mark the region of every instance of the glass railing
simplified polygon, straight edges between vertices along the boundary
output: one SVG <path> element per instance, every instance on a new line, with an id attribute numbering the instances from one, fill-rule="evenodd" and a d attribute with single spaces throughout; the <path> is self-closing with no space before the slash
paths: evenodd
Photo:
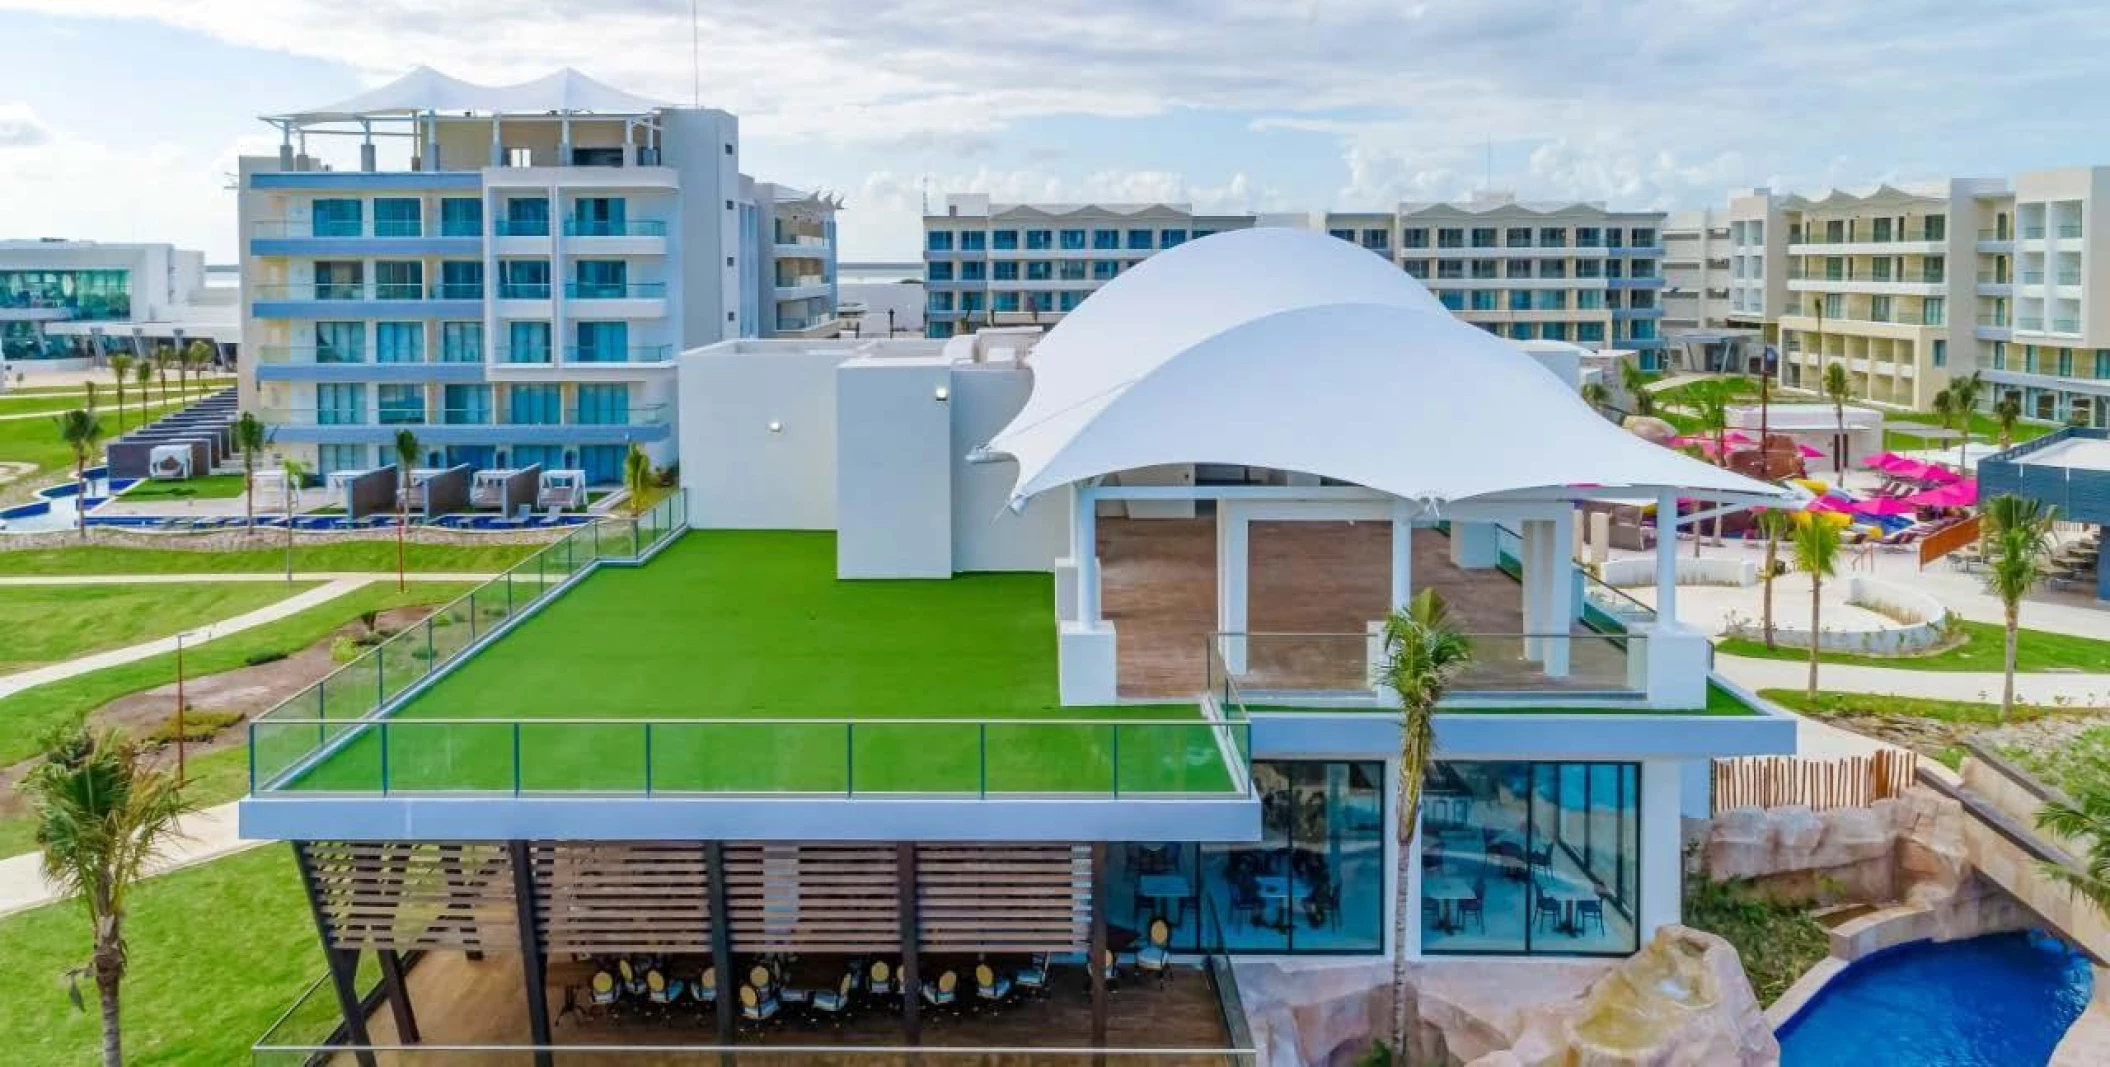
<path id="1" fill-rule="evenodd" d="M 612 299 L 663 298 L 666 294 L 666 283 L 658 282 L 624 283 L 572 281 L 565 285 L 565 296 L 575 299 Z"/>
<path id="2" fill-rule="evenodd" d="M 551 233 L 550 221 L 545 218 L 540 219 L 501 219 L 494 222 L 494 232 L 498 237 L 548 237 Z"/>
<path id="3" fill-rule="evenodd" d="M 825 286 L 828 278 L 822 274 L 804 274 L 802 275 L 784 275 L 776 278 L 776 287 L 781 289 L 788 288 L 804 288 Z M 1047 279 L 1032 279 L 1036 280 L 1049 280 Z"/>
<path id="4" fill-rule="evenodd" d="M 665 222 L 654 220 L 599 220 L 574 218 L 565 220 L 563 231 L 566 236 L 587 237 L 664 237 L 668 233 Z"/>
<path id="5" fill-rule="evenodd" d="M 648 426 L 665 424 L 673 408 L 671 404 L 662 403 L 650 405 L 631 405 L 626 408 L 596 410 L 592 409 L 574 409 L 568 412 L 571 417 L 566 421 L 566 425 L 603 425 Z"/>
<path id="6" fill-rule="evenodd" d="M 2032 226 L 2026 225 L 2020 228 L 2022 238 L 2026 240 L 2044 239 L 2046 233 L 2045 226 L 2039 225 Z"/>
<path id="7" fill-rule="evenodd" d="M 394 237 L 401 238 L 422 236 L 423 231 L 422 219 L 375 219 L 373 230 L 375 237 Z"/>
<path id="8" fill-rule="evenodd" d="M 2044 283 L 2046 272 L 2040 271 L 2023 271 L 2020 276 L 2024 285 L 2040 285 Z"/>
<path id="9" fill-rule="evenodd" d="M 1977 279 L 1980 284 L 2007 284 L 2010 279 L 1998 271 L 1978 271 Z"/>
<path id="10" fill-rule="evenodd" d="M 650 345 L 625 347 L 605 346 L 570 346 L 565 349 L 566 362 L 589 363 L 643 363 L 664 362 L 672 358 L 672 345 Z"/>
<path id="11" fill-rule="evenodd" d="M 470 283 L 460 282 L 442 282 L 431 287 L 434 299 L 451 300 L 481 300 L 484 296 L 484 286 L 479 282 Z"/>
<path id="12" fill-rule="evenodd" d="M 551 298 L 552 285 L 547 282 L 500 282 L 498 295 L 500 299 L 529 299 L 538 300 Z"/>
<path id="13" fill-rule="evenodd" d="M 497 350 L 498 362 L 510 364 L 537 364 L 546 365 L 552 362 L 552 350 L 546 346 L 530 348 L 501 347 Z"/>
<path id="14" fill-rule="evenodd" d="M 268 424 L 278 426 L 422 425 L 431 423 L 423 408 L 415 412 L 378 409 L 376 421 L 369 421 L 367 409 L 362 407 L 321 408 L 297 405 L 260 407 L 257 414 Z M 674 405 L 663 403 L 608 410 L 566 409 L 564 420 L 518 424 L 531 425 L 648 427 L 667 425 Z M 491 425 L 496 419 L 490 407 L 441 408 L 435 413 L 441 425 Z"/>
<path id="15" fill-rule="evenodd" d="M 2004 315 L 1989 313 L 1984 313 L 1977 316 L 1977 324 L 1981 326 L 1996 327 L 2005 327 L 2009 325 L 2008 318 Z"/>
<path id="16" fill-rule="evenodd" d="M 257 285 L 252 288 L 252 298 L 262 300 L 363 301 L 372 300 L 405 301 L 482 299 L 481 286 L 443 283 L 429 286 L 422 283 L 395 283 L 377 282 L 370 285 L 358 282 L 337 283 L 301 283 Z"/>
<path id="17" fill-rule="evenodd" d="M 1382 635 L 1374 633 L 1219 633 L 1210 635 L 1211 692 L 1225 685 L 1234 687 L 1248 708 L 1309 701 L 1355 706 L 1366 700 L 1388 708 L 1396 703 L 1382 677 L 1385 654 Z M 1631 697 L 1646 694 L 1645 678 L 1639 677 L 1644 636 L 1631 634 L 1573 633 L 1473 633 L 1464 635 L 1472 649 L 1472 660 L 1446 690 L 1450 698 L 1513 698 L 1528 704 L 1591 695 Z"/>
<path id="18" fill-rule="evenodd" d="M 781 246 L 823 248 L 828 244 L 824 236 L 779 233 L 775 237 L 774 244 Z"/>
<path id="19" fill-rule="evenodd" d="M 2033 331 L 2043 329 L 2043 318 L 2036 316 L 2021 316 L 2016 320 L 2018 328 Z"/>
<path id="20" fill-rule="evenodd" d="M 796 317 L 780 317 L 775 328 L 779 331 L 802 331 L 825 326 L 835 321 L 834 316 L 824 315 Z"/>
<path id="21" fill-rule="evenodd" d="M 2084 226 L 2077 224 L 2065 224 L 2057 227 L 2056 233 L 2059 238 L 2066 239 L 2080 238 L 2084 236 Z"/>
<path id="22" fill-rule="evenodd" d="M 325 365 L 370 363 L 363 351 L 312 345 L 263 345 L 252 349 L 259 363 L 327 364 Z"/>
<path id="23" fill-rule="evenodd" d="M 422 282 L 391 283 L 377 282 L 373 287 L 374 300 L 421 300 L 426 298 L 427 291 Z"/>
<path id="24" fill-rule="evenodd" d="M 2059 271 L 2056 276 L 2056 283 L 2063 286 L 2076 286 L 2081 284 L 2081 275 L 2079 271 Z"/>
<path id="25" fill-rule="evenodd" d="M 2080 332 L 2079 320 L 2075 318 L 2054 318 L 2052 328 L 2053 332 L 2069 334 Z"/>

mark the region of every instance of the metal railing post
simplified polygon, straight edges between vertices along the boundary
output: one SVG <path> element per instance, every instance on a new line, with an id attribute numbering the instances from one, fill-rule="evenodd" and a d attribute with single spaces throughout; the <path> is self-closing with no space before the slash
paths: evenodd
<path id="1" fill-rule="evenodd" d="M 855 796 L 854 779 L 855 770 L 854 749 L 854 722 L 845 722 L 846 760 L 846 773 L 845 790 L 847 796 Z"/>
<path id="2" fill-rule="evenodd" d="M 979 743 L 979 795 L 981 799 L 987 799 L 988 793 L 988 755 L 987 734 L 988 724 L 986 720 L 978 723 Z"/>
<path id="3" fill-rule="evenodd" d="M 653 722 L 647 721 L 643 725 L 644 765 L 644 792 L 647 797 L 651 796 L 653 792 Z"/>
<path id="4" fill-rule="evenodd" d="M 1112 789 L 1112 797 L 1116 798 L 1120 797 L 1120 745 L 1121 727 L 1119 723 L 1113 723 L 1112 729 L 1111 765 Z"/>
<path id="5" fill-rule="evenodd" d="M 512 746 L 513 795 L 517 797 L 522 794 L 522 723 L 516 719 L 512 724 L 511 734 Z"/>
<path id="6" fill-rule="evenodd" d="M 390 791 L 389 723 L 386 719 L 379 721 L 380 757 L 379 763 L 380 771 L 380 790 L 383 797 L 387 796 Z"/>

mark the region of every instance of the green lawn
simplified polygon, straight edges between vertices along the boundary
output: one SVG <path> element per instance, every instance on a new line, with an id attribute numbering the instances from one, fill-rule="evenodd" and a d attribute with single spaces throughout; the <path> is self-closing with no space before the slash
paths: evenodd
<path id="1" fill-rule="evenodd" d="M 240 474 L 210 475 L 177 481 L 142 481 L 121 494 L 124 501 L 135 503 L 162 500 L 214 499 L 240 498 L 246 489 L 246 479 Z"/>
<path id="2" fill-rule="evenodd" d="M 202 675 L 240 668 L 252 657 L 276 653 L 290 654 L 313 644 L 362 613 L 406 605 L 442 603 L 466 592 L 470 586 L 460 583 L 414 583 L 400 594 L 391 582 L 378 582 L 280 620 L 186 650 L 186 672 Z M 0 766 L 35 756 L 37 740 L 52 727 L 74 722 L 107 703 L 134 692 L 173 682 L 175 656 L 171 653 L 35 687 L 0 698 Z"/>
<path id="3" fill-rule="evenodd" d="M 249 1047 L 324 970 L 314 926 L 290 853 L 285 845 L 269 845 L 143 882 L 133 895 L 126 930 L 130 951 L 122 1004 L 126 1063 L 210 1067 L 250 1062 Z M 62 974 L 84 962 L 90 942 L 85 914 L 78 903 L 62 901 L 0 921 L 0 1042 L 8 1064 L 77 1065 L 97 1062 L 101 1036 L 92 983 L 82 983 L 88 1011 L 76 1011 L 69 1003 Z"/>
<path id="4" fill-rule="evenodd" d="M 1820 652 L 1820 663 L 1825 663 L 1946 672 L 1998 672 L 2004 669 L 2004 630 L 2000 625 L 1963 620 L 1958 624 L 1966 637 L 1960 645 L 1927 655 L 1870 656 Z M 2110 642 L 2055 632 L 2025 629 L 2018 633 L 2017 670 L 2027 672 L 2065 669 L 2096 673 L 2110 672 Z M 1761 640 L 1727 639 L 1716 642 L 1719 653 L 1755 658 L 1807 662 L 1807 650 L 1787 647 L 1766 648 Z"/>
<path id="5" fill-rule="evenodd" d="M 1703 708 L 1659 711 L 1626 707 L 1609 707 L 1520 705 L 1497 707 L 1441 707 L 1440 713 L 1446 715 L 1601 715 L 1636 714 L 1723 716 L 1752 716 L 1760 713 L 1721 687 L 1709 685 L 1706 704 Z M 1344 709 L 1307 706 L 1251 705 L 1246 708 L 1249 713 L 1283 713 L 1340 714 Z M 1352 714 L 1356 709 L 1346 709 Z"/>
<path id="6" fill-rule="evenodd" d="M 500 642 L 460 666 L 379 729 L 368 728 L 295 784 L 303 789 L 373 792 L 383 781 L 382 733 L 391 790 L 573 791 L 862 792 L 1110 792 L 1152 793 L 1222 791 L 1230 783 L 1214 737 L 1193 706 L 1060 707 L 1051 578 L 1044 574 L 979 574 L 925 581 L 838 581 L 832 533 L 707 531 L 691 532 L 645 567 L 606 569 L 567 593 Z M 259 765 L 274 774 L 341 727 L 312 724 L 276 727 Z M 353 714 L 371 700 L 363 666 L 346 680 Z M 663 720 L 657 724 L 532 721 L 557 720 Z M 846 719 L 855 723 L 760 721 Z"/>
<path id="7" fill-rule="evenodd" d="M 315 587 L 319 583 L 233 582 L 0 586 L 0 667 L 0 673 L 62 661 L 93 652 L 165 637 L 203 624 L 244 614 Z"/>
<path id="8" fill-rule="evenodd" d="M 1991 702 L 1932 699 L 1820 690 L 1813 703 L 1801 689 L 1766 689 L 1759 695 L 1784 707 L 1820 718 L 1848 716 L 1872 716 L 1928 719 L 1937 721 L 1994 725 L 2001 722 L 1998 698 Z M 2017 704 L 2012 721 L 2025 721 L 2049 715 L 2073 714 L 2085 709 Z"/>
<path id="9" fill-rule="evenodd" d="M 283 546 L 248 550 L 211 552 L 174 549 L 144 549 L 86 545 L 74 547 L 0 552 L 0 574 L 108 574 L 265 573 L 283 571 L 287 558 Z M 487 574 L 494 574 L 528 557 L 541 545 L 492 543 L 472 545 L 409 544 L 408 561 L 411 570 Z M 293 565 L 297 571 L 395 572 L 397 546 L 392 540 L 340 541 L 312 544 L 296 542 Z"/>
<path id="10" fill-rule="evenodd" d="M 1984 412 L 1972 412 L 1967 426 L 1952 417 L 1952 428 L 1967 430 L 1975 440 L 1998 445 L 1999 428 L 1996 420 Z M 1895 450 L 1919 450 L 1934 448 L 1954 451 L 1956 444 L 1953 440 L 1941 444 L 1907 434 L 1885 430 L 1885 447 Z M 2014 443 L 2023 443 L 2049 434 L 2061 428 L 2058 424 L 2022 420 L 2017 422 L 2012 433 Z M 1940 427 L 1941 418 L 1930 412 L 1907 412 L 1885 411 L 1885 420 Z"/>
<path id="11" fill-rule="evenodd" d="M 84 391 L 76 389 L 71 391 L 18 396 L 13 390 L 0 395 L 0 415 L 15 415 L 37 413 L 59 413 L 83 406 L 87 399 Z M 157 408 L 170 408 L 201 399 L 220 390 L 193 388 L 189 393 L 180 394 L 172 387 L 169 400 L 164 402 L 157 388 L 145 401 L 150 413 Z M 97 409 L 112 427 L 116 426 L 118 408 L 116 395 L 110 382 L 99 382 L 96 397 Z M 125 394 L 124 417 L 127 427 L 138 424 L 141 397 L 136 387 L 128 385 Z"/>

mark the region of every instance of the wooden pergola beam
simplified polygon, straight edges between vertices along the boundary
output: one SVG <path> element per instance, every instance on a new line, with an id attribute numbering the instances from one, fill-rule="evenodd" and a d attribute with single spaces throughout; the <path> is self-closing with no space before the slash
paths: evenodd
<path id="1" fill-rule="evenodd" d="M 298 872 L 308 901 L 343 1019 L 344 1032 L 354 1049 L 354 1058 L 359 1067 L 376 1067 L 376 1060 L 371 1049 L 371 1040 L 365 1024 L 365 1012 L 356 988 L 357 951 L 334 947 L 327 918 L 321 902 L 314 870 L 306 851 L 306 842 L 294 841 L 292 847 Z"/>
<path id="2" fill-rule="evenodd" d="M 537 912 L 531 849 L 527 840 L 508 840 L 515 893 L 516 920 L 532 1045 L 536 1046 L 534 1061 L 537 1067 L 553 1067 L 553 1055 L 548 1049 L 553 1043 L 549 1013 L 545 962 L 536 921 Z"/>
<path id="3" fill-rule="evenodd" d="M 919 945 L 920 937 L 917 892 L 917 864 L 916 845 L 911 842 L 903 842 L 896 845 L 896 863 L 898 920 L 902 951 L 900 976 L 905 1044 L 913 1045 L 921 1044 L 919 1009 L 920 988 Z"/>

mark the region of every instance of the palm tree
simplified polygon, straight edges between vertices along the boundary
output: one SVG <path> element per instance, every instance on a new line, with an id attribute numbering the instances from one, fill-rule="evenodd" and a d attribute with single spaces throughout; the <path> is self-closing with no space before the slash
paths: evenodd
<path id="1" fill-rule="evenodd" d="M 1940 425 L 1944 430 L 1952 429 L 1956 414 L 1955 397 L 1949 388 L 1943 388 L 1935 393 L 1931 401 L 1932 410 L 1937 417 Z"/>
<path id="2" fill-rule="evenodd" d="M 628 445 L 623 468 L 623 483 L 627 491 L 627 506 L 634 520 L 641 516 L 646 505 L 646 497 L 653 483 L 653 471 L 649 456 L 639 444 L 633 442 Z"/>
<path id="3" fill-rule="evenodd" d="M 286 507 L 286 580 L 291 583 L 293 574 L 294 528 L 294 502 L 299 486 L 303 484 L 308 474 L 307 465 L 289 456 L 280 458 L 280 468 L 284 479 L 287 496 Z"/>
<path id="4" fill-rule="evenodd" d="M 76 499 L 76 509 L 80 536 L 85 539 L 85 522 L 86 508 L 80 504 L 87 497 L 87 482 L 85 471 L 90 453 L 105 434 L 99 419 L 91 409 L 75 409 L 64 414 L 56 420 L 61 439 L 72 452 L 76 461 L 76 473 L 80 492 Z"/>
<path id="5" fill-rule="evenodd" d="M 1846 367 L 1843 363 L 1835 361 L 1827 365 L 1823 379 L 1823 392 L 1833 403 L 1835 410 L 1835 470 L 1842 476 L 1847 470 L 1848 455 L 1847 438 L 1843 412 L 1846 404 L 1854 398 L 1852 383 Z"/>
<path id="6" fill-rule="evenodd" d="M 1648 376 L 1634 361 L 1622 360 L 1618 363 L 1622 391 L 1630 398 L 1629 402 L 1634 414 L 1651 417 L 1655 411 L 1655 397 L 1645 388 L 1648 383 Z"/>
<path id="7" fill-rule="evenodd" d="M 1404 865 L 1417 831 L 1422 790 L 1433 756 L 1435 743 L 1433 717 L 1437 702 L 1474 657 L 1470 639 L 1453 624 L 1446 602 L 1434 589 L 1423 589 L 1402 608 L 1394 609 L 1385 620 L 1383 632 L 1384 657 L 1380 675 L 1402 702 L 1401 749 L 1397 805 L 1399 860 Z M 1408 878 L 1403 870 L 1395 879 L 1393 1024 L 1392 1047 L 1396 1056 L 1403 1056 L 1408 1022 L 1408 973 L 1405 953 L 1397 949 L 1406 943 L 1407 923 L 1416 912 L 1408 895 Z"/>
<path id="8" fill-rule="evenodd" d="M 2106 916 L 2110 916 L 2110 788 L 2098 783 L 2082 792 L 2076 801 L 2048 800 L 2036 815 L 2036 826 L 2069 842 L 2086 845 L 2082 871 L 2074 871 L 2060 863 L 2041 861 L 2039 869 L 2053 880 L 2065 883 L 2074 893 L 2089 901 Z"/>
<path id="9" fill-rule="evenodd" d="M 1775 647 L 1773 580 L 1779 568 L 1779 544 L 1793 535 L 1795 513 L 1776 508 L 1758 511 L 1755 517 L 1758 528 L 1766 539 L 1764 567 L 1762 575 L 1762 632 L 1765 645 L 1770 649 Z"/>
<path id="10" fill-rule="evenodd" d="M 120 434 L 124 429 L 125 392 L 135 360 L 129 353 L 112 353 L 108 358 L 108 365 L 115 381 Z"/>
<path id="11" fill-rule="evenodd" d="M 200 378 L 202 383 L 206 367 L 212 363 L 216 352 L 213 345 L 203 339 L 194 339 L 183 350 L 182 356 L 191 374 Z"/>
<path id="12" fill-rule="evenodd" d="M 420 441 L 414 432 L 407 428 L 400 428 L 394 436 L 397 472 L 397 497 L 399 514 L 398 533 L 398 566 L 399 592 L 407 589 L 406 570 L 406 553 L 407 509 L 412 468 L 417 464 L 422 448 Z"/>
<path id="13" fill-rule="evenodd" d="M 2013 712 L 2020 609 L 2022 600 L 2043 576 L 2044 562 L 2053 549 L 2052 528 L 2057 510 L 2039 501 L 2005 493 L 1987 502 L 1981 510 L 1984 552 L 1988 573 L 1988 587 L 2003 602 L 2005 631 L 2003 667 L 2004 681 L 2001 714 L 2003 721 Z"/>
<path id="14" fill-rule="evenodd" d="M 169 364 L 173 361 L 175 353 L 171 346 L 164 344 L 154 348 L 153 360 L 161 391 L 162 402 L 165 406 L 169 401 L 167 374 Z"/>
<path id="15" fill-rule="evenodd" d="M 2021 401 L 2017 395 L 2010 393 L 1994 405 L 1994 416 L 1998 431 L 2000 447 L 2004 451 L 2012 447 L 2014 430 L 2022 413 Z"/>
<path id="16" fill-rule="evenodd" d="M 1610 407 L 1611 395 L 1610 389 L 1600 381 L 1592 381 L 1583 384 L 1580 388 L 1580 397 L 1602 415 L 1607 413 Z"/>
<path id="17" fill-rule="evenodd" d="M 146 421 L 147 408 L 150 400 L 150 392 L 156 368 L 151 360 L 142 358 L 135 360 L 132 367 L 135 383 L 139 386 L 142 424 Z"/>
<path id="18" fill-rule="evenodd" d="M 1961 418 L 1965 434 L 1959 441 L 1958 469 L 1964 469 L 1966 465 L 1969 433 L 1976 418 L 1976 410 L 1979 398 L 1984 391 L 1985 383 L 1980 372 L 1974 371 L 1971 375 L 1951 382 L 1948 388 L 1952 403 Z"/>
<path id="19" fill-rule="evenodd" d="M 1841 542 L 1839 529 L 1820 515 L 1803 514 L 1797 521 L 1792 543 L 1796 565 L 1811 577 L 1811 622 L 1809 640 L 1808 698 L 1813 705 L 1818 691 L 1819 652 L 1821 628 L 1821 590 L 1824 579 L 1834 575 Z"/>
<path id="20" fill-rule="evenodd" d="M 94 982 L 100 1000 L 103 1067 L 121 1067 L 120 987 L 129 961 L 124 929 L 129 893 L 165 843 L 178 833 L 177 821 L 188 809 L 174 776 L 144 766 L 137 745 L 118 734 L 77 727 L 49 738 L 43 758 L 27 774 L 21 789 L 31 798 L 45 878 L 65 895 L 83 901 L 90 921 L 94 946 L 87 964 L 67 975 L 75 983 L 84 973 Z"/>
<path id="21" fill-rule="evenodd" d="M 254 480 L 256 460 L 271 439 L 271 433 L 264 423 L 252 412 L 243 412 L 232 426 L 233 444 L 242 457 L 245 488 L 245 506 L 248 528 L 253 531 L 255 527 Z"/>

